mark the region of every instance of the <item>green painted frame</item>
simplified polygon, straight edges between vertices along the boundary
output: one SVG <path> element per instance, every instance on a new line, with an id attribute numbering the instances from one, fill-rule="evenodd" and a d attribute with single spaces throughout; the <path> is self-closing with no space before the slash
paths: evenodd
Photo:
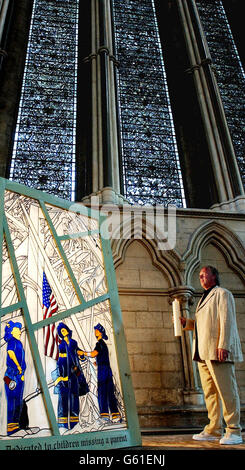
<path id="1" fill-rule="evenodd" d="M 15 279 L 19 301 L 13 305 L 0 309 L 0 323 L 3 316 L 16 310 L 21 309 L 36 371 L 43 393 L 44 402 L 52 433 L 52 436 L 44 437 L 33 437 L 21 439 L 0 439 L 0 450 L 10 450 L 22 448 L 22 444 L 25 449 L 44 450 L 70 449 L 95 450 L 104 450 L 137 446 L 141 445 L 141 437 L 127 351 L 113 260 L 109 236 L 101 237 L 101 243 L 108 289 L 107 293 L 86 302 L 79 287 L 60 241 L 69 238 L 76 238 L 93 234 L 94 231 L 83 232 L 62 236 L 58 236 L 46 208 L 46 204 L 94 218 L 99 222 L 99 228 L 103 225 L 103 231 L 105 235 L 105 224 L 106 216 L 97 211 L 77 203 L 73 203 L 8 180 L 0 178 L 0 243 L 2 248 L 4 236 L 6 241 Z M 94 431 L 64 436 L 60 435 L 58 426 L 35 337 L 35 331 L 45 326 L 61 320 L 107 299 L 110 300 L 116 351 L 127 423 L 127 428 L 119 430 Z M 4 212 L 4 194 L 6 190 L 11 191 L 38 201 L 57 245 L 60 254 L 72 281 L 81 304 L 38 322 L 32 323 L 17 263 L 6 216 Z M 2 255 L 0 261 L 0 307 L 2 304 L 1 300 L 2 282 Z"/>

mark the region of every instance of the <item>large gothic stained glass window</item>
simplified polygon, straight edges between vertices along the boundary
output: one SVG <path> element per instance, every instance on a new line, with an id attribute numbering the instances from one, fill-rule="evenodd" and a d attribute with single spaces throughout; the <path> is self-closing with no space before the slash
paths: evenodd
<path id="1" fill-rule="evenodd" d="M 13 153 L 10 171 L 10 179 L 34 188 L 43 190 L 66 199 L 74 200 L 75 182 L 75 141 L 76 119 L 76 88 L 78 18 L 78 10 L 79 0 L 34 0 L 28 47 L 15 138 Z"/>
<path id="2" fill-rule="evenodd" d="M 118 73 L 118 81 L 121 127 L 124 189 L 125 195 L 129 202 L 144 205 L 159 204 L 163 205 L 174 204 L 178 207 L 184 206 L 184 194 L 173 121 L 171 110 L 165 71 L 153 0 L 113 0 L 115 38 L 117 58 L 119 62 Z"/>
<path id="3" fill-rule="evenodd" d="M 245 122 L 244 103 L 242 99 L 245 91 L 245 73 L 242 65 L 239 56 L 226 13 L 221 0 L 197 0 L 196 2 L 212 59 L 214 64 L 214 68 L 218 85 L 223 103 L 224 109 L 239 167 L 244 186 L 245 186 L 245 170 L 244 147 L 244 134 Z"/>
<path id="4" fill-rule="evenodd" d="M 34 0 L 32 17 L 21 96 L 9 176 L 11 180 L 54 194 L 65 199 L 75 200 L 76 158 L 76 121 L 78 41 L 79 13 L 79 0 Z M 118 77 L 122 143 L 124 193 L 129 202 L 144 205 L 160 204 L 167 205 L 172 203 L 179 207 L 185 206 L 182 180 L 166 78 L 153 0 L 127 1 L 117 0 L 113 2 L 114 9 L 115 39 L 118 59 L 120 63 Z"/>

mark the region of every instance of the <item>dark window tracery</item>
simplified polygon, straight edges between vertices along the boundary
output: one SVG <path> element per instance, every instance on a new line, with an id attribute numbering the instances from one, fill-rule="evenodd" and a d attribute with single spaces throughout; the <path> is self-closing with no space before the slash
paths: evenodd
<path id="1" fill-rule="evenodd" d="M 75 183 L 75 139 L 76 117 L 76 93 L 77 81 L 76 77 L 77 55 L 78 8 L 79 0 L 35 0 L 34 2 L 24 76 L 14 143 L 13 153 L 10 170 L 10 179 L 34 188 L 43 190 L 66 199 L 74 199 Z"/>
<path id="2" fill-rule="evenodd" d="M 113 0 L 114 20 L 117 58 L 119 62 L 118 81 L 121 125 L 124 189 L 126 198 L 132 203 L 147 205 L 159 204 L 163 205 L 174 204 L 181 208 L 184 204 L 184 194 L 179 160 L 165 70 L 161 50 L 153 0 Z"/>
<path id="3" fill-rule="evenodd" d="M 217 81 L 223 103 L 225 113 L 232 140 L 242 179 L 245 187 L 245 173 L 244 140 L 245 118 L 244 98 L 245 90 L 245 75 L 233 37 L 227 17 L 221 0 L 196 0 L 196 3 L 213 62 Z"/>

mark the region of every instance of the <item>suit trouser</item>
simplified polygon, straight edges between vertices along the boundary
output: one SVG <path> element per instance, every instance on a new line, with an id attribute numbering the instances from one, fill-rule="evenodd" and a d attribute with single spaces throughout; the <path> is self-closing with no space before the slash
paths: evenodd
<path id="1" fill-rule="evenodd" d="M 198 363 L 201 382 L 203 388 L 208 415 L 210 422 L 205 428 L 205 432 L 219 436 L 222 432 L 222 408 L 223 410 L 223 417 L 226 424 L 226 431 L 237 435 L 241 435 L 240 418 L 240 402 L 235 374 L 235 368 L 234 363 L 228 362 L 222 362 L 206 360 L 204 363 Z"/>
<path id="2" fill-rule="evenodd" d="M 102 381 L 98 381 L 98 399 L 101 417 L 102 416 L 106 417 L 109 416 L 109 409 L 110 409 L 112 416 L 119 415 L 118 409 L 117 402 L 114 392 L 114 386 L 113 382 L 112 377 L 108 377 L 108 378 Z"/>

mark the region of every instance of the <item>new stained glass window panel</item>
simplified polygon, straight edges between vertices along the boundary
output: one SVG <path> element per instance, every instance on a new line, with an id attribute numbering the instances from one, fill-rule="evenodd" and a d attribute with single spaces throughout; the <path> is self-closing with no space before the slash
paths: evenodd
<path id="1" fill-rule="evenodd" d="M 19 299 L 18 296 L 18 292 L 16 287 L 14 278 L 11 265 L 11 261 L 10 259 L 5 239 L 4 237 L 2 247 L 2 279 L 1 304 L 1 308 L 7 307 L 11 305 L 17 304 Z"/>
<path id="2" fill-rule="evenodd" d="M 75 183 L 75 141 L 77 82 L 76 76 L 77 64 L 78 0 L 34 0 L 33 10 L 25 68 L 13 153 L 10 172 L 10 179 L 34 188 L 43 190 L 66 199 L 74 199 Z"/>
<path id="3" fill-rule="evenodd" d="M 42 390 L 36 373 L 24 320 L 21 310 L 17 310 L 5 315 L 1 318 L 0 329 L 1 333 L 0 356 L 0 368 L 1 372 L 0 389 L 1 402 L 0 407 L 0 443 L 3 438 L 11 439 L 19 432 L 19 444 L 23 435 L 37 437 L 51 436 L 51 432 L 47 414 L 44 403 Z M 19 370 L 15 362 L 12 368 L 9 353 L 15 346 L 15 355 L 19 365 Z M 18 328 L 20 332 L 19 340 L 14 332 L 13 328 Z"/>
<path id="4" fill-rule="evenodd" d="M 244 186 L 245 184 L 244 134 L 245 122 L 245 109 L 244 105 L 245 83 L 245 74 L 239 56 L 229 23 L 221 0 L 197 0 L 196 2 L 210 52 L 214 65 L 215 74 L 223 103 L 225 113 L 240 171 Z"/>
<path id="5" fill-rule="evenodd" d="M 120 377 L 117 370 L 117 366 L 116 351 L 114 341 L 113 328 L 111 320 L 110 303 L 107 301 L 98 304 L 82 312 L 65 319 L 64 323 L 72 332 L 72 337 L 83 350 L 93 350 L 97 342 L 94 332 L 94 325 L 102 324 L 105 329 L 107 338 L 106 342 L 109 352 L 110 365 L 113 371 L 114 393 L 116 397 L 118 410 L 120 411 L 121 420 L 112 424 L 109 420 L 100 420 L 100 411 L 98 399 L 98 391 L 97 366 L 95 360 L 90 360 L 85 358 L 80 362 L 81 370 L 89 387 L 89 393 L 80 396 L 80 411 L 76 426 L 74 430 L 68 425 L 63 434 L 65 436 L 71 434 L 104 431 L 111 429 L 113 431 L 120 431 L 126 429 L 126 425 L 125 407 L 121 387 Z M 57 398 L 58 387 L 54 384 L 55 372 L 54 364 L 50 359 L 43 357 L 43 362 L 47 376 L 47 382 L 50 383 L 51 393 L 51 397 L 58 421 L 62 424 L 62 417 L 59 417 L 60 413 L 59 404 Z M 72 412 L 69 420 L 72 422 Z M 75 418 L 73 412 L 73 419 Z"/>
<path id="6" fill-rule="evenodd" d="M 79 213 L 68 211 L 61 211 L 56 206 L 46 205 L 46 208 L 57 234 L 61 237 L 61 244 L 65 252 L 69 252 L 69 263 L 72 269 L 77 282 L 86 301 L 93 299 L 106 293 L 107 291 L 107 285 L 104 272 L 104 261 L 101 244 L 101 237 L 99 233 L 99 224 L 96 219 Z M 45 241 L 45 245 L 47 245 L 48 237 Z M 53 263 L 57 264 L 55 258 Z M 63 273 L 60 277 L 64 277 Z"/>
<path id="7" fill-rule="evenodd" d="M 162 204 L 167 205 L 173 203 L 180 207 L 184 205 L 184 194 L 173 121 L 168 93 L 168 89 L 159 36 L 153 0 L 132 1 L 115 0 L 113 1 L 116 48 L 117 57 L 119 62 L 118 73 L 118 80 L 123 158 L 123 174 L 125 195 L 130 202 L 145 205 Z"/>
<path id="8" fill-rule="evenodd" d="M 59 254 L 57 247 L 39 204 L 24 196 L 10 191 L 6 191 L 4 208 L 11 232 L 12 242 L 16 251 L 16 259 L 26 295 L 28 306 L 32 312 L 36 311 L 36 320 L 42 319 L 42 292 L 41 288 L 43 280 L 43 271 L 45 271 L 48 280 L 52 283 L 52 287 L 54 294 L 59 306 L 59 312 L 63 311 L 68 308 L 78 305 L 79 301 L 74 288 L 66 270 L 65 265 Z"/>
<path id="9" fill-rule="evenodd" d="M 99 235 L 93 235 L 85 237 L 81 239 L 74 239 L 62 241 L 62 245 L 65 250 L 69 249 L 70 256 L 69 257 L 69 262 L 83 295 L 86 301 L 101 296 L 107 292 L 107 286 L 104 271 L 103 256 L 102 256 L 100 239 Z"/>
<path id="10" fill-rule="evenodd" d="M 2 278 L 1 291 L 3 300 L 0 313 L 1 320 L 0 429 L 0 448 L 9 450 L 36 445 L 38 450 L 53 450 L 73 448 L 103 450 L 141 444 L 128 360 L 114 270 L 109 241 L 100 235 L 101 217 L 99 212 L 84 208 L 74 204 L 12 182 L 0 179 L 1 197 L 5 204 L 0 215 L 1 239 L 3 243 L 3 256 L 0 261 L 0 270 L 7 269 Z M 13 347 L 18 357 L 19 366 L 14 362 Z M 77 232 L 80 225 L 85 231 Z M 21 409 L 25 410 L 24 423 Z M 11 289 L 14 295 L 8 295 Z"/>
<path id="11" fill-rule="evenodd" d="M 48 213 L 55 228 L 59 236 L 73 235 L 77 233 L 85 233 L 89 231 L 99 231 L 99 225 L 98 221 L 94 218 L 79 213 L 68 211 L 64 211 L 61 213 L 57 207 L 47 204 L 46 206 Z M 79 204 L 77 207 L 79 211 Z"/>

